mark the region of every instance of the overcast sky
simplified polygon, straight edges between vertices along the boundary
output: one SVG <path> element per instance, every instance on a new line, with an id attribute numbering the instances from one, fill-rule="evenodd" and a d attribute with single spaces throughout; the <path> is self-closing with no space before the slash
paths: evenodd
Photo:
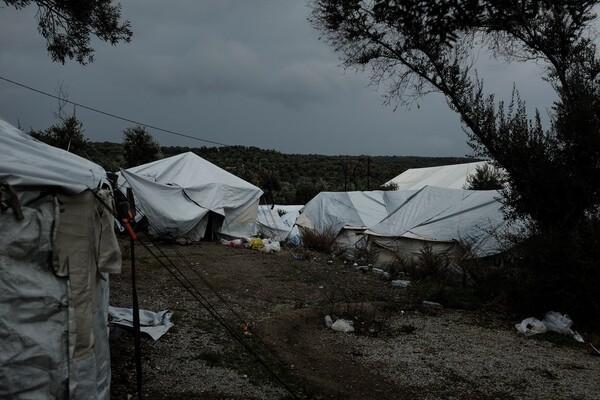
<path id="1" fill-rule="evenodd" d="M 368 76 L 341 69 L 338 57 L 329 46 L 318 39 L 318 33 L 306 21 L 309 11 L 304 0 L 180 0 L 172 2 L 153 0 L 129 0 L 121 2 L 123 18 L 130 20 L 134 34 L 131 43 L 112 46 L 95 41 L 95 61 L 84 67 L 71 60 L 64 65 L 52 62 L 45 49 L 45 41 L 37 31 L 34 7 L 19 11 L 9 8 L 0 9 L 0 76 L 57 96 L 61 85 L 71 101 L 134 121 L 210 141 L 278 150 L 284 153 L 305 153 L 335 155 L 373 155 L 465 156 L 470 154 L 458 116 L 449 110 L 442 96 L 432 94 L 410 109 L 383 106 L 383 92 L 367 86 Z M 541 71 L 536 65 L 511 65 L 483 60 L 480 73 L 490 89 L 507 100 L 515 81 L 530 110 L 538 106 L 544 114 L 555 96 L 541 79 Z M 43 130 L 56 122 L 57 100 L 0 80 L 0 118 L 25 129 Z M 78 107 L 75 111 L 89 140 L 121 142 L 123 129 L 135 125 Z M 159 144 L 198 147 L 212 144 L 149 129 Z"/>

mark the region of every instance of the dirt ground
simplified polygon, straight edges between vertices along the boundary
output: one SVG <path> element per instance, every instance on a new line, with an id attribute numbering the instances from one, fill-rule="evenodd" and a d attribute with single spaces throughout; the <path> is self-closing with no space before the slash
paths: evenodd
<path id="1" fill-rule="evenodd" d="M 320 254 L 285 248 L 277 253 L 267 253 L 210 242 L 184 246 L 161 244 L 145 248 L 136 244 L 137 285 L 140 308 L 153 311 L 172 310 L 174 327 L 156 342 L 148 336 L 142 336 L 142 398 L 157 399 L 510 399 L 524 398 L 600 399 L 600 358 L 587 343 L 581 344 L 569 337 L 547 334 L 527 338 L 517 332 L 514 326 L 518 322 L 490 312 L 454 310 L 423 306 L 423 297 L 416 289 L 395 287 L 382 275 L 358 270 L 349 263 Z M 133 336 L 130 331 L 113 327 L 111 333 L 112 399 L 137 399 Z M 123 272 L 111 277 L 111 306 L 131 308 L 131 261 L 129 241 L 122 240 Z M 355 332 L 338 332 L 326 327 L 325 315 L 354 321 Z"/>

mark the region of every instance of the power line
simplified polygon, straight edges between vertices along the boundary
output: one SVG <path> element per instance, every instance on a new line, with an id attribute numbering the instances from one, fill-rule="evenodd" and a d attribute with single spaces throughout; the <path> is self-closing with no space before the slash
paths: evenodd
<path id="1" fill-rule="evenodd" d="M 34 88 L 0 76 L 0 80 L 2 80 L 32 91 L 58 100 L 94 112 L 117 119 L 139 125 L 159 131 L 170 134 L 220 146 L 230 146 L 227 144 L 223 143 L 200 138 L 174 131 L 147 124 L 106 112 L 98 109 L 74 102 L 60 97 Z"/>

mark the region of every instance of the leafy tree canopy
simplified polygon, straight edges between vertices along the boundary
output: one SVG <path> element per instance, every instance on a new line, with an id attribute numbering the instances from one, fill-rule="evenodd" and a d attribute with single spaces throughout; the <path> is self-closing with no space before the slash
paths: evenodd
<path id="1" fill-rule="evenodd" d="M 465 188 L 471 190 L 499 190 L 503 188 L 504 177 L 502 172 L 496 169 L 489 164 L 486 163 L 481 166 L 477 166 L 475 172 L 467 177 L 466 181 Z"/>
<path id="2" fill-rule="evenodd" d="M 110 0 L 2 0 L 6 5 L 21 9 L 33 4 L 39 8 L 36 16 L 39 32 L 46 39 L 48 52 L 53 61 L 58 61 L 64 64 L 67 59 L 74 59 L 81 64 L 86 64 L 93 61 L 94 51 L 90 44 L 91 37 L 94 36 L 115 46 L 118 42 L 129 42 L 132 35 L 129 21 L 121 21 L 121 5 Z"/>
<path id="3" fill-rule="evenodd" d="M 600 205 L 600 64 L 597 53 L 594 29 L 596 0 L 441 0 L 437 1 L 397 0 L 312 0 L 311 22 L 340 54 L 346 67 L 369 70 L 373 85 L 386 85 L 386 102 L 398 104 L 409 103 L 430 92 L 438 92 L 444 95 L 450 108 L 459 114 L 471 145 L 479 157 L 491 159 L 507 172 L 507 188 L 503 196 L 509 216 L 528 221 L 528 236 L 541 245 L 521 258 L 526 269 L 532 272 L 530 278 L 545 306 L 556 304 L 560 292 L 565 308 L 581 313 L 585 308 L 591 315 L 600 316 L 600 303 L 594 295 L 600 280 L 596 244 L 599 240 L 597 211 Z M 484 79 L 475 68 L 475 58 L 480 50 L 487 50 L 491 56 L 511 62 L 535 61 L 544 70 L 543 78 L 556 91 L 558 98 L 550 112 L 550 126 L 544 129 L 538 112 L 531 118 L 515 87 L 510 105 L 499 102 L 484 90 Z"/>
<path id="4" fill-rule="evenodd" d="M 140 126 L 126 128 L 123 132 L 123 157 L 125 164 L 125 168 L 128 168 L 154 161 L 163 157 L 159 144 L 154 139 L 144 126 Z"/>
<path id="5" fill-rule="evenodd" d="M 82 122 L 77 119 L 75 115 L 71 115 L 63 118 L 61 123 L 55 124 L 43 131 L 30 131 L 30 135 L 41 141 L 50 145 L 56 147 L 66 150 L 81 156 L 85 156 L 85 152 L 87 145 L 87 140 L 85 137 Z"/>

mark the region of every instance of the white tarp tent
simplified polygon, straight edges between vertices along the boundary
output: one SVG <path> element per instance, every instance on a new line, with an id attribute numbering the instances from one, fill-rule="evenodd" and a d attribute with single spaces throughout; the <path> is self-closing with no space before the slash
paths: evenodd
<path id="1" fill-rule="evenodd" d="M 204 237 L 208 226 L 212 223 L 215 233 L 232 237 L 248 237 L 256 234 L 256 222 L 259 200 L 263 192 L 257 187 L 203 159 L 192 152 L 188 152 L 121 171 L 119 182 L 121 188 L 131 187 L 137 206 L 148 219 L 150 224 L 150 234 L 175 238 L 183 237 L 196 241 Z"/>
<path id="2" fill-rule="evenodd" d="M 419 190 L 426 186 L 432 186 L 459 189 L 463 189 L 469 176 L 475 173 L 477 169 L 487 164 L 491 166 L 490 162 L 484 161 L 476 162 L 442 166 L 421 168 L 415 168 L 409 169 L 387 182 L 386 185 L 391 184 L 397 185 L 397 190 Z"/>
<path id="3" fill-rule="evenodd" d="M 107 181 L 105 171 L 97 165 L 70 153 L 44 144 L 21 132 L 0 119 L 0 255 L 0 398 L 105 399 L 110 398 L 110 356 L 107 327 L 108 307 L 108 273 L 120 273 L 121 256 L 114 232 L 114 219 L 102 203 L 112 203 L 110 191 L 102 187 Z"/>
<path id="4" fill-rule="evenodd" d="M 300 241 L 298 228 L 295 224 L 296 220 L 304 206 L 300 205 L 259 205 L 257 216 L 258 231 L 266 237 L 280 242 L 287 240 L 294 244 L 299 244 Z"/>
<path id="5" fill-rule="evenodd" d="M 472 257 L 480 258 L 500 253 L 506 250 L 500 238 L 510 228 L 501 210 L 498 191 L 476 191 L 460 189 L 452 189 L 427 186 L 416 193 L 397 209 L 377 224 L 369 227 L 366 231 L 371 244 L 389 251 L 386 260 L 390 261 L 394 254 L 403 254 L 409 256 L 416 256 L 426 243 L 440 252 L 452 251 L 457 243 L 469 245 Z M 382 256 L 380 261 L 386 258 Z"/>
<path id="6" fill-rule="evenodd" d="M 317 195 L 306 204 L 302 213 L 295 222 L 302 230 L 312 230 L 318 232 L 330 231 L 335 236 L 339 246 L 351 249 L 363 238 L 362 233 L 367 227 L 376 224 L 387 216 L 392 210 L 396 209 L 412 195 L 414 191 L 371 191 L 357 192 L 322 192 Z"/>

